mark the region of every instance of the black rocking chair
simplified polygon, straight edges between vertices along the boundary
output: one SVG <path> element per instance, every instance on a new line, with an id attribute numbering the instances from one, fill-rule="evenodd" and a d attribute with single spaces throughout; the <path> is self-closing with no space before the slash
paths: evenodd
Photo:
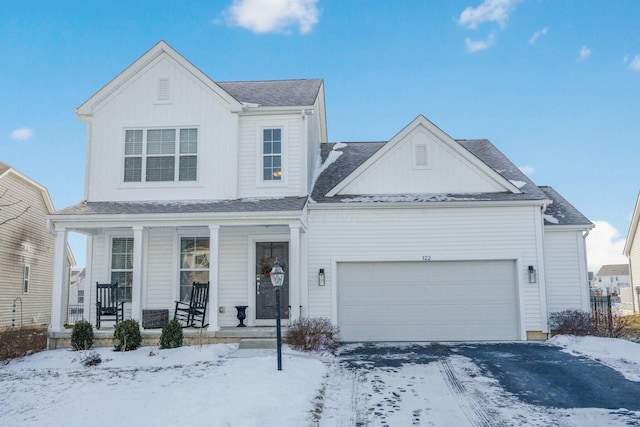
<path id="1" fill-rule="evenodd" d="M 174 318 L 179 320 L 183 328 L 188 327 L 203 328 L 209 325 L 205 323 L 205 317 L 208 303 L 209 283 L 201 283 L 193 282 L 190 300 L 188 301 L 176 301 L 176 305 L 175 309 Z"/>
<path id="2" fill-rule="evenodd" d="M 124 319 L 124 302 L 118 300 L 118 283 L 100 283 L 96 282 L 97 290 L 96 317 L 96 329 L 100 329 L 102 320 L 114 320 L 116 324 Z"/>

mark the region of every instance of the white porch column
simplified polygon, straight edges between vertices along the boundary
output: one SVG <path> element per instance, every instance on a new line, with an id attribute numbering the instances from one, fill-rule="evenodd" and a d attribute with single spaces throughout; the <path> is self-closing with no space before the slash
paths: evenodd
<path id="1" fill-rule="evenodd" d="M 68 266 L 67 253 L 67 229 L 56 230 L 54 249 L 54 262 L 52 291 L 51 322 L 49 328 L 50 332 L 61 332 L 64 328 L 64 323 L 66 319 L 66 312 L 68 288 L 67 277 Z"/>
<path id="2" fill-rule="evenodd" d="M 143 265 L 145 232 L 144 227 L 138 226 L 133 227 L 134 235 L 133 269 L 132 278 L 132 310 L 131 312 L 132 318 L 142 324 L 142 302 Z"/>
<path id="3" fill-rule="evenodd" d="M 300 316 L 301 293 L 300 288 L 301 256 L 301 248 L 300 225 L 290 226 L 289 271 L 289 287 L 291 310 L 291 321 L 297 320 Z"/>
<path id="4" fill-rule="evenodd" d="M 220 225 L 210 225 L 210 252 L 209 275 L 210 288 L 209 291 L 209 300 L 208 304 L 209 310 L 209 324 L 208 331 L 215 332 L 219 330 L 218 321 L 218 308 L 219 302 L 218 298 L 219 278 L 219 237 Z"/>

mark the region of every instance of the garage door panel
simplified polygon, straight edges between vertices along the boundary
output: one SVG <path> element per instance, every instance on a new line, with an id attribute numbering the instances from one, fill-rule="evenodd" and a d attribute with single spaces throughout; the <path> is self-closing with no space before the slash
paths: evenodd
<path id="1" fill-rule="evenodd" d="M 457 261 L 453 262 L 424 262 L 338 263 L 338 311 L 341 334 L 345 341 L 396 341 L 431 340 L 446 341 L 473 340 L 519 340 L 518 311 L 514 261 Z"/>

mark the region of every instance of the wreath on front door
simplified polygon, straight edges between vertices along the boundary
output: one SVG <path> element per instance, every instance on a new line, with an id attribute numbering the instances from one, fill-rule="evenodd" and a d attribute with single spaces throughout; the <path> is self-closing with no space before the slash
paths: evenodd
<path id="1" fill-rule="evenodd" d="M 272 266 L 271 268 L 270 264 L 273 259 L 272 257 L 270 258 L 263 258 L 260 262 L 259 268 L 261 274 L 270 278 Z"/>

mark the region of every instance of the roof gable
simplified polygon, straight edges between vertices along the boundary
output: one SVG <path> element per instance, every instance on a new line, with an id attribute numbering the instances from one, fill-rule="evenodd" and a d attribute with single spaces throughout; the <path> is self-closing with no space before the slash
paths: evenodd
<path id="1" fill-rule="evenodd" d="M 75 111 L 80 117 L 89 116 L 105 102 L 125 88 L 129 82 L 156 64 L 164 59 L 168 60 L 184 69 L 184 71 L 208 88 L 224 103 L 233 111 L 240 111 L 242 108 L 242 104 L 172 48 L 165 41 L 160 41 L 81 105 Z"/>
<path id="2" fill-rule="evenodd" d="M 522 194 L 518 186 L 507 179 L 424 117 L 420 115 L 381 148 L 368 158 L 325 195 L 330 196 L 354 194 L 445 194 L 498 193 L 505 192 L 515 194 Z"/>
<path id="3" fill-rule="evenodd" d="M 48 191 L 47 188 L 35 181 L 9 165 L 0 161 L 0 180 L 10 175 L 11 175 L 23 181 L 25 184 L 34 188 L 41 193 L 44 203 L 47 209 L 50 214 L 55 211 L 52 200 Z"/>

